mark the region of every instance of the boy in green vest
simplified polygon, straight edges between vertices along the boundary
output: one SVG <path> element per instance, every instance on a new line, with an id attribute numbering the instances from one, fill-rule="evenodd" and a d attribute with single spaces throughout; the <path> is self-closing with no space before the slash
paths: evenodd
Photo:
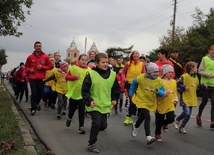
<path id="1" fill-rule="evenodd" d="M 82 95 L 84 102 L 85 100 L 86 107 L 86 111 L 90 113 L 92 122 L 92 124 L 90 132 L 89 144 L 87 148 L 87 151 L 96 153 L 100 153 L 99 152 L 95 145 L 99 131 L 104 131 L 107 127 L 107 116 L 110 112 L 111 107 L 115 105 L 117 100 L 120 93 L 120 87 L 116 78 L 116 73 L 108 68 L 108 56 L 104 53 L 98 53 L 95 57 L 95 61 L 96 67 L 91 70 L 85 78 L 83 82 L 82 89 Z"/>

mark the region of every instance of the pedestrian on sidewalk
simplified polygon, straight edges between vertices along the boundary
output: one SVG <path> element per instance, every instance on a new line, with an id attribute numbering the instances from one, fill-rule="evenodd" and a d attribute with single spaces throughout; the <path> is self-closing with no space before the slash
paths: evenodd
<path id="1" fill-rule="evenodd" d="M 167 132 L 168 128 L 168 124 L 170 124 L 174 122 L 174 116 L 175 106 L 178 102 L 177 91 L 177 84 L 175 79 L 173 79 L 174 70 L 172 66 L 170 65 L 163 65 L 162 68 L 162 74 L 163 74 L 162 78 L 164 86 L 165 92 L 164 97 L 158 97 L 157 104 L 157 110 L 155 114 L 156 116 L 156 124 L 155 135 L 156 141 L 162 141 L 161 134 L 161 130 L 163 127 L 163 131 L 166 132 Z"/>
<path id="2" fill-rule="evenodd" d="M 96 67 L 94 68 L 88 73 L 83 82 L 82 89 L 82 95 L 86 105 L 86 110 L 90 113 L 92 122 L 90 133 L 89 144 L 87 148 L 89 152 L 99 153 L 99 151 L 95 145 L 97 141 L 97 137 L 99 133 L 99 131 L 104 131 L 107 127 L 107 119 L 108 115 L 110 112 L 111 107 L 116 104 L 117 99 L 120 92 L 120 87 L 116 78 L 116 73 L 108 68 L 108 56 L 104 53 L 98 53 L 95 57 L 95 59 Z"/>
<path id="3" fill-rule="evenodd" d="M 16 101 L 17 99 L 19 103 L 22 103 L 22 99 L 25 91 L 26 91 L 27 87 L 27 75 L 24 64 L 22 61 L 19 66 L 21 67 L 16 71 L 16 73 L 15 77 L 17 82 L 16 83 L 17 88 L 17 92 Z"/>
<path id="4" fill-rule="evenodd" d="M 141 74 L 135 78 L 134 78 L 130 87 L 129 94 L 132 98 L 133 103 L 137 106 L 138 109 L 140 109 L 140 113 L 136 123 L 133 123 L 132 128 L 132 136 L 135 138 L 137 135 L 138 130 L 142 122 L 145 121 L 144 124 L 145 133 L 146 137 L 146 143 L 147 145 L 152 144 L 155 140 L 155 138 L 151 136 L 150 129 L 150 111 L 155 112 L 157 108 L 157 96 L 164 96 L 164 87 L 162 79 L 159 76 L 158 78 L 159 72 L 158 66 L 154 63 L 147 63 L 146 68 L 147 74 Z"/>
<path id="5" fill-rule="evenodd" d="M 31 90 L 31 115 L 35 115 L 35 114 L 37 110 L 40 111 L 41 109 L 40 104 L 39 104 L 42 98 L 44 88 L 44 84 L 43 80 L 45 77 L 45 71 L 51 69 L 52 65 L 52 64 L 47 54 L 45 54 L 42 50 L 42 43 L 38 41 L 37 40 L 34 44 L 34 47 L 35 51 L 27 57 L 27 59 L 25 63 L 25 67 L 26 71 L 27 72 Z"/>
<path id="6" fill-rule="evenodd" d="M 47 82 L 51 80 L 55 80 L 55 90 L 57 93 L 58 100 L 57 103 L 58 104 L 57 109 L 57 119 L 61 120 L 62 115 L 66 115 L 67 105 L 67 97 L 65 96 L 67 92 L 67 86 L 66 77 L 68 69 L 68 63 L 64 61 L 60 63 L 60 68 L 52 75 L 43 81 L 46 82 Z"/>
<path id="7" fill-rule="evenodd" d="M 67 75 L 66 76 L 67 83 L 68 89 L 66 96 L 69 100 L 69 104 L 68 117 L 66 122 L 66 126 L 69 128 L 74 114 L 77 108 L 78 108 L 79 127 L 78 133 L 81 134 L 85 134 L 84 126 L 85 110 L 85 103 L 83 102 L 82 93 L 81 91 L 82 87 L 83 81 L 88 71 L 92 69 L 91 68 L 87 66 L 88 56 L 85 54 L 81 54 L 78 59 L 78 62 L 73 65 L 74 66 L 69 66 L 69 70 Z"/>
<path id="8" fill-rule="evenodd" d="M 185 127 L 189 120 L 192 112 L 192 108 L 197 106 L 198 104 L 197 98 L 197 94 L 196 92 L 199 87 L 203 88 L 207 86 L 203 84 L 201 85 L 199 85 L 199 81 L 197 75 L 197 63 L 193 62 L 194 61 L 190 61 L 186 64 L 185 69 L 186 67 L 186 73 L 181 76 L 178 81 L 177 86 L 178 91 L 181 93 L 180 98 L 180 106 L 182 106 L 183 112 L 176 118 L 174 123 L 173 124 L 173 125 L 177 131 L 178 130 L 178 128 L 180 133 L 185 134 L 187 133 L 185 129 Z M 180 120 L 181 121 L 182 121 L 180 125 L 179 127 Z"/>
<path id="9" fill-rule="evenodd" d="M 200 105 L 199 104 L 198 114 L 196 117 L 196 122 L 198 126 L 202 126 L 201 116 L 204 108 L 206 105 L 210 96 L 211 100 L 211 112 L 210 110 L 211 115 L 211 119 L 210 128 L 214 128 L 214 72 L 213 68 L 214 64 L 214 45 L 213 43 L 210 47 L 209 45 L 208 54 L 204 57 L 202 59 L 199 68 L 198 72 L 201 76 L 201 84 L 207 84 L 208 86 L 208 88 L 202 92 L 202 101 Z"/>

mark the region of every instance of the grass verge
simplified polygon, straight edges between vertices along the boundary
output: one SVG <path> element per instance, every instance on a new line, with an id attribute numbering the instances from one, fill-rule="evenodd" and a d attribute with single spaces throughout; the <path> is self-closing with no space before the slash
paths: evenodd
<path id="1" fill-rule="evenodd" d="M 12 104 L 13 104 L 10 97 L 8 95 L 3 86 L 0 86 L 0 154 L 3 155 L 29 155 L 29 151 L 28 153 L 24 148 L 24 143 L 23 139 L 22 134 L 18 125 L 18 121 L 17 116 L 13 113 L 12 108 Z"/>

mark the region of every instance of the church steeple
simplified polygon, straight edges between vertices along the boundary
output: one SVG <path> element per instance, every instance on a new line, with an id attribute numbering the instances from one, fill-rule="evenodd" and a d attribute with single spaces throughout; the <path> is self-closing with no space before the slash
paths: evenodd
<path id="1" fill-rule="evenodd" d="M 94 41 L 91 47 L 88 52 L 88 55 L 91 51 L 95 51 L 96 53 L 100 53 L 99 52 L 95 43 L 95 41 Z"/>

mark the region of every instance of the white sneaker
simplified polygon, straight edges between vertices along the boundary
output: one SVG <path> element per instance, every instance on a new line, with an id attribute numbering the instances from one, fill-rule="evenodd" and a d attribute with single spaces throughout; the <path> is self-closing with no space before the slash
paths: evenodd
<path id="1" fill-rule="evenodd" d="M 180 133 L 185 134 L 186 134 L 186 132 L 185 128 L 181 127 L 180 126 L 179 131 Z"/>
<path id="2" fill-rule="evenodd" d="M 177 131 L 179 127 L 179 125 L 180 122 L 179 121 L 175 121 L 173 124 L 174 127 Z"/>
<path id="3" fill-rule="evenodd" d="M 135 127 L 135 123 L 133 123 L 132 128 L 132 133 L 131 131 L 132 137 L 136 138 L 135 137 L 137 136 L 138 128 Z"/>
<path id="4" fill-rule="evenodd" d="M 147 136 L 146 140 L 146 144 L 149 145 L 156 141 L 155 137 L 149 136 Z"/>

